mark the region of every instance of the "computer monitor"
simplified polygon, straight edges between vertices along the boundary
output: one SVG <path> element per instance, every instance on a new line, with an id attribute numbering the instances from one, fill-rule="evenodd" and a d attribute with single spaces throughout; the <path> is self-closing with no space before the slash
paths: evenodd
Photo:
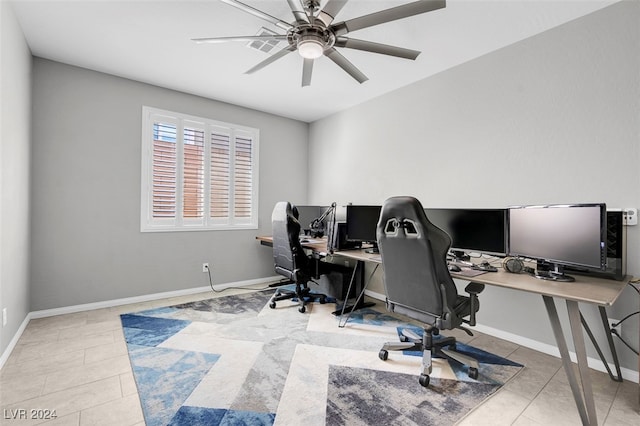
<path id="1" fill-rule="evenodd" d="M 606 205 L 602 203 L 585 204 L 528 206 L 509 208 L 509 240 L 510 254 L 536 260 L 538 264 L 536 274 L 538 278 L 560 281 L 573 281 L 572 277 L 564 274 L 564 266 L 572 266 L 605 269 L 607 252 L 606 241 Z"/>
<path id="2" fill-rule="evenodd" d="M 366 243 L 373 243 L 373 248 L 368 252 L 377 252 L 377 224 L 380 216 L 381 206 L 377 205 L 346 205 L 346 237 L 347 241 Z"/>
<path id="3" fill-rule="evenodd" d="M 425 212 L 429 221 L 447 233 L 452 239 L 450 251 L 458 260 L 465 260 L 469 259 L 468 253 L 477 253 L 498 256 L 506 256 L 508 252 L 508 209 L 479 209 L 457 208 L 426 208 Z"/>

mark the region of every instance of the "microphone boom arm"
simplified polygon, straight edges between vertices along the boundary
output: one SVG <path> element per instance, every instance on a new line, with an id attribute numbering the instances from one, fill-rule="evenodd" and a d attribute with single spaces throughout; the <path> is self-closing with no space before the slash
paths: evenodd
<path id="1" fill-rule="evenodd" d="M 311 229 L 312 236 L 317 237 L 322 237 L 324 234 L 324 227 L 323 222 L 327 217 L 330 214 L 335 211 L 336 205 L 334 201 L 329 208 L 325 210 L 321 216 L 313 220 L 309 225 Z"/>

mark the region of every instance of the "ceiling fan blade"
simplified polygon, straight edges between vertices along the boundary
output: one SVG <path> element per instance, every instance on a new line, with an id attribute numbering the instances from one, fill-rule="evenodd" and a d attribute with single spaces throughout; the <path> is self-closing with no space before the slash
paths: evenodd
<path id="1" fill-rule="evenodd" d="M 297 23 L 301 24 L 305 23 L 309 23 L 309 18 L 303 8 L 299 0 L 287 0 L 290 8 L 295 18 Z"/>
<path id="2" fill-rule="evenodd" d="M 338 37 L 347 33 L 353 31 L 412 16 L 428 12 L 446 7 L 446 0 L 420 0 L 414 2 L 373 13 L 332 25 L 331 28 Z"/>
<path id="3" fill-rule="evenodd" d="M 290 46 L 283 49 L 274 54 L 245 72 L 245 74 L 251 74 L 259 70 L 281 58 L 292 52 L 296 50 L 296 46 Z"/>
<path id="4" fill-rule="evenodd" d="M 282 40 L 286 40 L 286 35 L 255 35 L 253 36 L 238 36 L 224 37 L 202 38 L 196 38 L 191 40 L 197 43 L 219 43 L 231 41 L 257 41 Z"/>
<path id="5" fill-rule="evenodd" d="M 236 0 L 220 0 L 223 2 L 230 5 L 235 7 L 243 11 L 251 14 L 257 17 L 265 20 L 285 30 L 288 30 L 292 28 L 292 25 L 288 23 L 248 5 Z"/>
<path id="6" fill-rule="evenodd" d="M 369 41 L 340 37 L 335 42 L 334 46 L 359 50 L 376 53 L 408 59 L 415 60 L 421 52 L 415 50 L 399 47 L 373 42 Z"/>
<path id="7" fill-rule="evenodd" d="M 305 57 L 303 64 L 302 86 L 302 87 L 309 86 L 311 82 L 312 71 L 313 69 L 314 59 L 306 59 Z"/>
<path id="8" fill-rule="evenodd" d="M 319 13 L 317 17 L 319 19 L 328 27 L 332 23 L 336 16 L 344 6 L 348 0 L 329 0 L 323 9 Z"/>
<path id="9" fill-rule="evenodd" d="M 350 62 L 334 48 L 332 47 L 325 51 L 325 55 L 361 84 L 369 79 L 361 71 Z"/>

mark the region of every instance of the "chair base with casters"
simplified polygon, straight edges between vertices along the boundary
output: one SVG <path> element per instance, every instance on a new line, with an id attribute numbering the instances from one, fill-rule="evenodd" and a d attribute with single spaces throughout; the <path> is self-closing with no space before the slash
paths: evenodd
<path id="1" fill-rule="evenodd" d="M 323 294 L 312 292 L 310 288 L 306 285 L 296 284 L 295 290 L 291 290 L 279 288 L 273 294 L 269 302 L 269 307 L 275 310 L 277 301 L 293 299 L 297 299 L 299 307 L 298 310 L 301 313 L 305 313 L 307 304 L 316 299 L 319 299 L 319 304 L 325 304 L 327 300 L 327 296 Z"/>
<path id="2" fill-rule="evenodd" d="M 434 341 L 433 336 L 439 334 L 439 330 L 436 327 L 423 327 L 423 337 L 418 335 L 411 330 L 404 328 L 401 332 L 400 342 L 388 342 L 384 344 L 378 355 L 381 360 L 386 361 L 389 355 L 389 351 L 402 351 L 406 350 L 422 352 L 422 368 L 419 380 L 420 385 L 424 387 L 428 387 L 432 370 L 432 357 L 436 355 L 445 358 L 449 358 L 469 367 L 468 376 L 473 379 L 477 379 L 479 364 L 475 359 L 455 351 L 456 347 L 456 339 L 453 337 L 444 337 Z"/>

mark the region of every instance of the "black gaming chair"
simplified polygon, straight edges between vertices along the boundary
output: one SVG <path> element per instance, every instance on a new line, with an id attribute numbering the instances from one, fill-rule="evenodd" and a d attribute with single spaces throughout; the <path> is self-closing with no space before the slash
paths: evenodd
<path id="1" fill-rule="evenodd" d="M 272 215 L 273 254 L 276 273 L 280 274 L 295 283 L 295 291 L 278 288 L 270 300 L 269 305 L 272 309 L 276 307 L 276 302 L 281 300 L 297 298 L 299 306 L 298 310 L 303 314 L 306 310 L 306 303 L 318 298 L 321 304 L 326 303 L 326 295 L 311 292 L 307 285 L 317 273 L 314 266 L 316 261 L 307 256 L 299 241 L 300 225 L 295 214 L 296 210 L 289 202 L 279 202 L 275 205 Z"/>
<path id="2" fill-rule="evenodd" d="M 387 310 L 405 315 L 422 323 L 424 330 L 422 338 L 409 329 L 402 330 L 401 342 L 385 343 L 378 356 L 383 360 L 388 360 L 388 351 L 399 350 L 414 350 L 423 352 L 422 367 L 419 383 L 426 388 L 429 384 L 432 368 L 431 355 L 449 357 L 469 367 L 469 377 L 478 378 L 478 364 L 476 360 L 455 351 L 456 342 L 454 337 L 433 338 L 442 329 L 461 328 L 471 335 L 470 331 L 462 327 L 463 322 L 475 326 L 475 315 L 479 307 L 477 295 L 484 289 L 484 284 L 470 283 L 465 290 L 469 297 L 459 295 L 448 269 L 446 258 L 452 240 L 448 235 L 429 221 L 420 202 L 413 197 L 391 197 L 384 202 L 377 227 L 377 239 L 383 266 Z M 470 316 L 469 320 L 462 319 Z"/>

